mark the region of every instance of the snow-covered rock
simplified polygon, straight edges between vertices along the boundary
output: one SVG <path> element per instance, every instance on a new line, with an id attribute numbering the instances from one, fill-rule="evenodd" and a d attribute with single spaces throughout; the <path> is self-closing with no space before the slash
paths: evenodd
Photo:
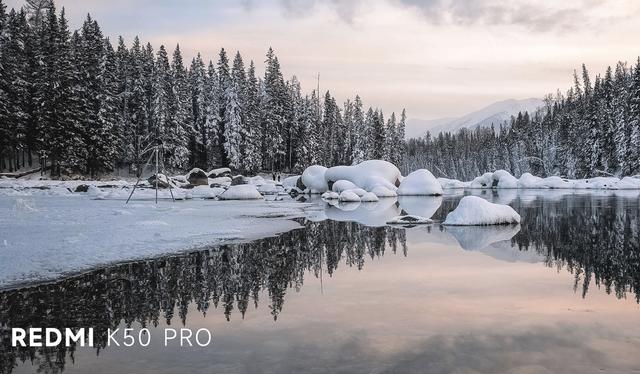
<path id="1" fill-rule="evenodd" d="M 528 188 L 532 189 L 541 188 L 542 178 L 533 175 L 529 173 L 523 173 L 519 179 L 517 184 L 518 188 Z"/>
<path id="2" fill-rule="evenodd" d="M 458 180 L 445 178 L 439 178 L 437 179 L 443 189 L 461 189 L 469 186 L 469 182 L 463 182 Z"/>
<path id="3" fill-rule="evenodd" d="M 326 191 L 328 192 L 323 193 L 321 197 L 326 200 L 336 200 L 339 198 L 339 194 L 336 192 L 330 191 Z"/>
<path id="4" fill-rule="evenodd" d="M 353 183 L 347 180 L 339 180 L 335 182 L 334 182 L 331 189 L 335 192 L 340 193 L 347 190 L 352 190 L 358 187 Z"/>
<path id="5" fill-rule="evenodd" d="M 398 224 L 405 225 L 426 224 L 430 224 L 434 221 L 429 218 L 424 217 L 415 215 L 405 215 L 403 216 L 399 216 L 395 217 L 387 222 L 387 224 Z"/>
<path id="6" fill-rule="evenodd" d="M 497 170 L 492 174 L 493 181 L 492 186 L 503 189 L 513 189 L 518 188 L 518 179 L 505 170 Z"/>
<path id="7" fill-rule="evenodd" d="M 374 194 L 378 197 L 380 198 L 391 197 L 396 197 L 397 193 L 393 190 L 387 188 L 383 186 L 375 186 L 370 192 Z"/>
<path id="8" fill-rule="evenodd" d="M 255 186 L 248 184 L 243 185 L 237 185 L 229 187 L 227 190 L 218 196 L 220 200 L 254 200 L 263 199 L 263 197 Z"/>
<path id="9" fill-rule="evenodd" d="M 469 188 L 476 189 L 481 189 L 492 188 L 493 184 L 493 173 L 489 172 L 488 172 L 480 176 L 475 178 L 471 183 L 469 187 Z"/>
<path id="10" fill-rule="evenodd" d="M 231 174 L 231 170 L 230 168 L 222 167 L 224 168 L 220 168 L 214 169 L 205 174 L 210 178 L 215 178 L 224 176 L 228 178 Z"/>
<path id="11" fill-rule="evenodd" d="M 201 169 L 197 168 L 193 168 L 188 174 L 187 172 L 186 178 L 189 183 L 193 185 L 209 185 L 208 177 L 206 172 Z"/>
<path id="12" fill-rule="evenodd" d="M 329 189 L 325 178 L 325 174 L 328 168 L 318 165 L 313 165 L 305 169 L 301 177 L 302 183 L 308 193 L 315 194 L 321 194 L 325 192 Z"/>
<path id="13" fill-rule="evenodd" d="M 285 178 L 282 182 L 283 187 L 288 191 L 294 189 L 296 186 L 300 177 L 301 176 L 295 175 L 297 176 L 292 176 Z"/>
<path id="14" fill-rule="evenodd" d="M 520 223 L 521 217 L 514 209 L 507 205 L 494 204 L 476 196 L 465 196 L 460 201 L 456 209 L 448 214 L 443 224 L 446 225 L 492 225 L 499 224 Z"/>
<path id="15" fill-rule="evenodd" d="M 396 166 L 386 161 L 380 160 L 368 160 L 352 166 L 338 166 L 327 169 L 325 173 L 325 179 L 328 184 L 333 184 L 338 181 L 342 180 L 346 180 L 351 182 L 357 186 L 371 192 L 376 186 L 382 186 L 395 191 L 400 184 L 402 177 L 400 172 Z"/>
<path id="16" fill-rule="evenodd" d="M 214 178 L 210 178 L 209 180 L 210 186 L 216 187 L 221 186 L 227 187 L 230 186 L 232 181 L 230 177 L 218 177 Z"/>
<path id="17" fill-rule="evenodd" d="M 168 188 L 170 183 L 168 178 L 166 175 L 159 173 L 157 176 L 157 184 L 158 188 Z M 155 174 L 150 177 L 149 177 L 147 181 L 150 185 L 151 187 L 155 188 L 156 184 L 156 176 Z"/>
<path id="18" fill-rule="evenodd" d="M 361 197 L 368 193 L 368 192 L 361 188 L 356 187 L 356 188 L 349 190 L 351 191 L 358 195 L 360 197 Z"/>
<path id="19" fill-rule="evenodd" d="M 619 189 L 640 189 L 640 178 L 636 177 L 624 177 L 619 183 L 618 185 Z"/>
<path id="20" fill-rule="evenodd" d="M 431 172 L 425 169 L 420 169 L 411 173 L 403 179 L 396 193 L 401 196 L 420 196 L 441 195 L 444 193 L 441 185 Z"/>
<path id="21" fill-rule="evenodd" d="M 279 190 L 277 185 L 273 182 L 269 183 L 268 182 L 261 185 L 257 186 L 258 190 L 261 194 L 265 194 L 270 195 L 277 194 Z"/>
<path id="22" fill-rule="evenodd" d="M 354 192 L 349 190 L 341 192 L 338 199 L 341 202 L 360 202 L 361 200 L 359 196 Z"/>
<path id="23" fill-rule="evenodd" d="M 367 192 L 359 198 L 362 200 L 360 201 L 365 202 L 378 202 L 379 200 L 378 196 L 372 192 Z"/>

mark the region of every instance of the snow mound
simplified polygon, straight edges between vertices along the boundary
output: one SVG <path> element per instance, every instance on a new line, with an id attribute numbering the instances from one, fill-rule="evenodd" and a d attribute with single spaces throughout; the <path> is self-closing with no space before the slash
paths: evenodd
<path id="1" fill-rule="evenodd" d="M 349 190 L 341 192 L 338 198 L 340 202 L 360 202 L 361 200 L 359 196 L 354 192 Z"/>
<path id="2" fill-rule="evenodd" d="M 224 168 L 220 168 L 214 169 L 206 173 L 209 178 L 214 178 L 224 176 L 229 176 L 231 173 L 231 169 L 226 167 L 222 167 Z"/>
<path id="3" fill-rule="evenodd" d="M 534 189 L 536 188 L 540 188 L 542 180 L 542 178 L 533 175 L 529 173 L 523 173 L 518 181 L 518 188 L 530 188 Z"/>
<path id="4" fill-rule="evenodd" d="M 356 186 L 356 188 L 349 190 L 351 191 L 358 195 L 360 197 L 361 197 L 368 193 L 368 192 L 361 188 L 357 188 Z"/>
<path id="5" fill-rule="evenodd" d="M 334 183 L 333 182 L 332 191 L 335 192 L 340 193 L 347 190 L 352 190 L 358 187 L 353 183 L 347 180 L 339 180 Z"/>
<path id="6" fill-rule="evenodd" d="M 227 187 L 231 185 L 232 179 L 229 177 L 218 177 L 214 178 L 210 178 L 209 181 L 210 185 L 219 186 L 225 186 Z"/>
<path id="7" fill-rule="evenodd" d="M 514 189 L 518 188 L 518 179 L 505 170 L 497 170 L 492 174 L 493 181 L 492 185 L 498 188 L 507 189 Z"/>
<path id="8" fill-rule="evenodd" d="M 325 179 L 327 183 L 331 185 L 338 181 L 343 180 L 350 181 L 358 187 L 371 192 L 375 187 L 382 186 L 388 189 L 395 191 L 400 184 L 402 177 L 398 168 L 394 165 L 386 161 L 380 160 L 368 160 L 352 166 L 338 166 L 327 169 L 325 173 Z"/>
<path id="9" fill-rule="evenodd" d="M 255 186 L 246 184 L 247 185 L 238 185 L 232 186 L 224 192 L 217 197 L 222 200 L 254 200 L 263 199 L 263 197 L 260 193 Z"/>
<path id="10" fill-rule="evenodd" d="M 480 176 L 475 178 L 471 183 L 469 187 L 470 188 L 475 189 L 479 189 L 492 188 L 493 184 L 493 173 L 489 172 L 488 172 Z"/>
<path id="11" fill-rule="evenodd" d="M 405 225 L 426 224 L 430 224 L 434 221 L 429 218 L 424 217 L 415 215 L 405 215 L 403 216 L 398 216 L 394 218 L 387 222 L 387 224 L 400 224 Z"/>
<path id="12" fill-rule="evenodd" d="M 514 209 L 507 205 L 493 204 L 479 197 L 473 196 L 464 196 L 460 201 L 456 209 L 448 214 L 443 224 L 446 225 L 490 225 L 516 223 L 520 223 L 521 217 Z"/>
<path id="13" fill-rule="evenodd" d="M 362 198 L 360 198 L 362 202 L 378 202 L 379 200 L 378 196 L 372 192 L 366 192 L 365 194 L 360 197 Z"/>
<path id="14" fill-rule="evenodd" d="M 258 189 L 260 193 L 264 194 L 273 195 L 278 193 L 279 191 L 278 187 L 275 183 L 271 182 L 267 182 L 263 184 L 258 186 Z"/>
<path id="15" fill-rule="evenodd" d="M 396 197 L 397 193 L 393 190 L 387 188 L 383 186 L 375 186 L 370 192 L 374 194 L 378 197 L 380 198 L 391 197 Z"/>
<path id="16" fill-rule="evenodd" d="M 313 165 L 305 169 L 301 177 L 303 185 L 306 187 L 306 192 L 313 194 L 321 194 L 325 192 L 329 189 L 325 177 L 326 167 L 318 165 Z"/>
<path id="17" fill-rule="evenodd" d="M 439 178 L 437 179 L 443 189 L 461 189 L 467 187 L 468 187 L 469 183 L 460 181 L 459 180 L 444 178 Z"/>
<path id="18" fill-rule="evenodd" d="M 339 198 L 339 194 L 336 192 L 330 191 L 326 191 L 328 192 L 323 193 L 321 197 L 326 200 L 336 200 Z"/>
<path id="19" fill-rule="evenodd" d="M 444 193 L 441 185 L 431 172 L 425 169 L 420 169 L 411 173 L 403 179 L 398 189 L 397 194 L 401 196 L 422 196 L 441 195 Z"/>
<path id="20" fill-rule="evenodd" d="M 290 190 L 296 187 L 297 184 L 300 177 L 301 176 L 295 175 L 297 176 L 292 176 L 285 178 L 282 182 L 283 187 L 287 190 Z"/>

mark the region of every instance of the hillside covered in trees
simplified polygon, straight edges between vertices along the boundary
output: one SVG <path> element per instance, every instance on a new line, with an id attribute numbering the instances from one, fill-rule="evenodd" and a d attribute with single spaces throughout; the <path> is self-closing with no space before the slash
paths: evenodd
<path id="1" fill-rule="evenodd" d="M 64 10 L 57 12 L 52 0 L 27 0 L 23 9 L 9 9 L 0 1 L 0 171 L 13 171 L 34 165 L 40 155 L 46 155 L 52 174 L 79 173 L 95 176 L 123 169 L 135 173 L 144 160 L 143 149 L 160 140 L 164 145 L 162 158 L 167 169 L 181 171 L 195 167 L 206 169 L 219 166 L 228 166 L 238 171 L 252 173 L 261 170 L 300 171 L 314 163 L 326 165 L 349 164 L 370 158 L 383 159 L 399 164 L 404 153 L 404 111 L 398 120 L 393 113 L 386 122 L 381 109 L 365 108 L 359 96 L 340 105 L 328 91 L 323 96 L 315 91 L 305 94 L 295 76 L 285 81 L 277 56 L 271 48 L 266 55 L 264 76 L 259 77 L 253 60 L 246 64 L 239 52 L 231 56 L 222 48 L 216 62 L 205 62 L 200 53 L 187 64 L 178 45 L 171 53 L 163 45 L 156 49 L 136 38 L 129 47 L 121 36 L 114 45 L 103 35 L 97 21 L 88 16 L 80 30 L 70 32 Z"/>
<path id="2" fill-rule="evenodd" d="M 485 172 L 504 169 L 517 176 L 527 172 L 540 176 L 558 175 L 573 178 L 602 175 L 628 176 L 640 173 L 640 57 L 634 67 L 619 61 L 614 70 L 609 66 L 604 76 L 596 75 L 594 83 L 584 64 L 581 78 L 575 73 L 575 85 L 563 96 L 560 92 L 554 97 L 547 97 L 545 106 L 534 113 L 524 112 L 511 119 L 510 123 L 495 124 L 489 128 L 478 128 L 472 131 L 464 129 L 456 133 L 441 133 L 436 136 L 429 134 L 422 138 L 409 140 L 405 169 L 428 168 L 438 176 L 469 180 Z"/>

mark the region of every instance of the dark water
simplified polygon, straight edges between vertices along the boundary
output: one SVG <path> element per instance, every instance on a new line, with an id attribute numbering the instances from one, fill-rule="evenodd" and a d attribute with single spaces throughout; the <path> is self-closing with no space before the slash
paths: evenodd
<path id="1" fill-rule="evenodd" d="M 640 372 L 640 207 L 638 193 L 603 193 L 574 195 L 561 192 L 489 191 L 480 195 L 490 200 L 510 204 L 523 216 L 521 226 L 443 228 L 440 224 L 411 228 L 385 227 L 385 221 L 403 211 L 442 220 L 455 207 L 460 196 L 387 200 L 374 207 L 367 205 L 330 206 L 302 222 L 305 228 L 252 243 L 210 248 L 180 256 L 116 265 L 45 285 L 0 292 L 0 323 L 3 328 L 18 327 L 95 327 L 96 348 L 11 348 L 5 336 L 0 349 L 0 372 L 139 373 L 213 372 L 238 373 L 424 373 L 543 373 Z M 206 347 L 163 347 L 163 328 L 208 328 L 213 334 L 212 344 Z M 148 327 L 152 338 L 149 347 L 106 348 L 106 329 Z"/>

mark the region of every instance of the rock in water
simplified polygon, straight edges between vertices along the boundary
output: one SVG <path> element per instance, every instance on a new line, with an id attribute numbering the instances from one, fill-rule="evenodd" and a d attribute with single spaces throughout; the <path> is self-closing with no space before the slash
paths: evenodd
<path id="1" fill-rule="evenodd" d="M 460 201 L 456 209 L 448 214 L 443 224 L 446 225 L 486 225 L 509 224 L 515 224 L 520 223 L 521 217 L 514 209 L 507 205 L 495 204 L 476 196 L 464 196 Z"/>
<path id="2" fill-rule="evenodd" d="M 233 177 L 231 181 L 231 186 L 243 185 L 248 184 L 248 180 L 243 176 L 242 175 L 238 175 L 238 176 Z"/>
<path id="3" fill-rule="evenodd" d="M 188 182 L 192 185 L 196 186 L 201 185 L 209 185 L 208 177 L 206 173 L 201 169 L 197 168 L 193 168 L 187 175 L 186 178 Z"/>
<path id="4" fill-rule="evenodd" d="M 158 174 L 158 188 L 168 188 L 169 186 L 169 182 L 167 178 L 164 174 Z M 154 189 L 156 186 L 156 177 L 157 176 L 153 175 L 147 179 L 147 181 Z"/>

